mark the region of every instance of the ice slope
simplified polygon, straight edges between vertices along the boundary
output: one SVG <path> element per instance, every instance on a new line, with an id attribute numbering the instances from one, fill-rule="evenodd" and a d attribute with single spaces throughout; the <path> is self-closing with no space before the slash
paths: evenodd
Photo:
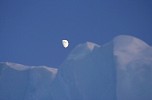
<path id="1" fill-rule="evenodd" d="M 53 100 L 152 100 L 152 51 L 151 47 L 141 40 L 134 37 L 125 35 L 122 35 L 115 38 L 110 42 L 102 46 L 90 42 L 82 44 L 78 45 L 70 54 L 66 61 L 63 63 L 59 69 L 56 80 L 54 82 L 52 91 Z M 88 46 L 92 44 L 92 49 Z"/>
<path id="2" fill-rule="evenodd" d="M 57 69 L 47 67 L 43 66 L 26 66 L 24 65 L 7 62 L 3 63 L 0 63 L 0 100 L 50 100 L 51 98 L 50 91 L 51 91 L 49 87 L 51 87 L 52 82 L 55 77 L 56 73 L 57 73 Z"/>

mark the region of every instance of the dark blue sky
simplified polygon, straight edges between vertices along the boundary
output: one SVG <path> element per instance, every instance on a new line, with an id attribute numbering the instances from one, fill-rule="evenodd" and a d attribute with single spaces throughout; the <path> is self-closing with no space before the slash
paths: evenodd
<path id="1" fill-rule="evenodd" d="M 0 0 L 0 61 L 7 61 L 25 64 L 28 65 L 46 65 L 54 67 L 59 66 L 63 61 L 67 55 L 77 44 L 89 41 L 95 42 L 101 45 L 109 41 L 114 37 L 121 34 L 126 34 L 135 36 L 145 41 L 149 44 L 152 44 L 152 4 L 151 0 Z M 66 49 L 63 48 L 61 42 L 62 39 L 68 39 L 70 42 L 70 47 Z"/>

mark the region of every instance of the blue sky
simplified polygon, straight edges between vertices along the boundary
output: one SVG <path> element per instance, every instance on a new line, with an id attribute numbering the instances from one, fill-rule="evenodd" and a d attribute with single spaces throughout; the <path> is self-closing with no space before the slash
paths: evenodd
<path id="1" fill-rule="evenodd" d="M 7 61 L 25 64 L 28 65 L 45 65 L 53 67 L 57 67 L 62 63 L 69 53 L 77 44 L 82 43 L 87 41 L 91 41 L 102 45 L 103 44 L 109 41 L 114 37 L 121 34 L 126 34 L 135 36 L 145 41 L 151 45 L 152 43 L 152 2 L 149 0 L 0 0 L 0 57 L 0 61 Z M 61 40 L 63 39 L 67 39 L 71 42 L 69 48 L 65 49 L 62 47 Z"/>

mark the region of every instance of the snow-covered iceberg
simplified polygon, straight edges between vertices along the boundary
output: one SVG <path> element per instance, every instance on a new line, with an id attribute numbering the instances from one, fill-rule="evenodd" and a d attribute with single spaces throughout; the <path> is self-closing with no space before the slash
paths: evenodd
<path id="1" fill-rule="evenodd" d="M 11 63 L 8 62 L 0 63 L 0 100 L 152 100 L 152 48 L 147 44 L 143 41 L 135 37 L 125 35 L 121 35 L 116 37 L 110 42 L 101 46 L 97 44 L 91 42 L 87 42 L 79 45 L 74 48 L 58 69 L 44 66 L 27 66 L 19 64 Z"/>

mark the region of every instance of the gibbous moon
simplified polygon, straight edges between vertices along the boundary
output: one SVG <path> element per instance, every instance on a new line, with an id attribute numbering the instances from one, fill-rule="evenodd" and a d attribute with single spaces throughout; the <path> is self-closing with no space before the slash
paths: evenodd
<path id="1" fill-rule="evenodd" d="M 68 40 L 62 40 L 63 47 L 66 48 L 67 48 L 69 44 Z"/>

